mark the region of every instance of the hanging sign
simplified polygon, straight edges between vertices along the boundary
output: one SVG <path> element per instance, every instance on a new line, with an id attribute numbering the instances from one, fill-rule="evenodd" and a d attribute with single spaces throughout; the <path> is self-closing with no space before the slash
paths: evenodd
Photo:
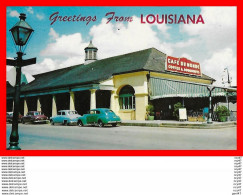
<path id="1" fill-rule="evenodd" d="M 178 58 L 170 56 L 167 56 L 166 60 L 165 69 L 168 71 L 175 72 L 192 75 L 201 76 L 201 72 L 200 65 L 198 62 L 194 62 L 185 58 Z"/>

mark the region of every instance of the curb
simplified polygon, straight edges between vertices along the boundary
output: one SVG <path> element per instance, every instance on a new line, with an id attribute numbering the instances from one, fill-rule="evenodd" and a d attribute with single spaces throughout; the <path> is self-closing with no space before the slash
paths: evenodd
<path id="1" fill-rule="evenodd" d="M 221 128 L 236 127 L 237 123 L 235 122 L 223 124 L 189 124 L 170 123 L 135 123 L 127 122 L 123 122 L 119 125 L 122 126 L 134 126 L 151 127 L 160 127 L 177 128 L 184 128 L 201 129 L 217 129 Z"/>

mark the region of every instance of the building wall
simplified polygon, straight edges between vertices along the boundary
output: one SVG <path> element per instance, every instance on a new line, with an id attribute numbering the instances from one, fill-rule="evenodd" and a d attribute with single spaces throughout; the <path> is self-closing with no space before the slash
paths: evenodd
<path id="1" fill-rule="evenodd" d="M 113 77 L 114 91 L 114 96 L 110 98 L 114 98 L 112 108 L 116 114 L 117 114 L 124 120 L 145 120 L 146 116 L 146 107 L 148 104 L 149 99 L 148 90 L 147 74 L 149 74 L 149 72 L 147 71 L 139 71 L 141 72 L 125 73 L 127 74 L 116 75 Z M 134 87 L 135 93 L 136 109 L 134 110 L 124 110 L 120 109 L 119 104 L 119 93 L 122 88 L 123 87 L 127 85 Z M 192 82 L 199 83 L 207 84 L 211 84 L 211 80 L 200 79 L 191 77 L 187 77 L 178 75 L 167 74 L 163 73 L 150 72 L 150 77 L 156 77 L 182 81 Z"/>
<path id="2" fill-rule="evenodd" d="M 107 90 L 104 92 L 100 93 L 99 89 L 96 94 L 96 106 L 101 107 L 110 107 L 118 115 L 124 120 L 145 120 L 146 116 L 146 107 L 149 101 L 148 86 L 147 76 L 149 73 L 151 77 L 167 78 L 168 79 L 200 83 L 208 84 L 212 81 L 193 78 L 176 75 L 162 73 L 158 73 L 145 71 L 141 71 L 139 72 L 135 72 L 117 75 L 115 75 L 111 78 L 107 80 L 100 83 L 100 90 Z M 119 93 L 122 88 L 127 85 L 133 86 L 135 93 L 135 109 L 125 110 L 120 109 L 119 104 Z M 89 109 L 90 105 L 90 92 L 88 89 L 87 91 L 77 92 L 79 91 L 74 92 L 74 102 L 75 108 L 80 114 L 84 114 Z M 68 93 L 55 94 L 56 103 L 55 107 L 56 111 L 53 113 L 53 106 L 52 96 L 48 99 L 48 103 L 47 107 L 50 108 L 52 107 L 52 110 L 48 109 L 48 115 L 55 115 L 57 110 L 64 109 L 69 109 L 70 105 L 70 94 Z M 47 110 L 43 104 L 43 98 L 40 97 L 43 111 Z M 37 105 L 37 99 L 35 99 L 34 104 Z M 32 111 L 34 108 L 29 107 Z M 24 103 L 21 104 L 24 105 Z"/>
<path id="3" fill-rule="evenodd" d="M 114 98 L 114 102 L 112 106 L 113 111 L 121 117 L 121 119 L 126 120 L 145 120 L 146 116 L 146 107 L 148 104 L 149 99 L 148 90 L 147 74 L 149 74 L 149 72 L 147 71 L 139 71 L 141 72 L 125 73 L 127 74 L 116 75 L 113 77 L 114 91 L 114 97 L 110 98 Z M 134 87 L 135 93 L 136 109 L 134 110 L 123 110 L 119 108 L 119 93 L 122 88 L 123 87 L 127 85 Z M 211 80 L 200 79 L 191 77 L 187 77 L 178 75 L 167 74 L 163 73 L 150 72 L 150 77 L 156 77 L 169 79 L 174 80 L 179 80 L 189 82 L 201 83 L 206 84 L 211 84 Z"/>
<path id="4" fill-rule="evenodd" d="M 146 76 L 147 72 L 145 71 L 140 71 L 142 72 L 129 73 L 120 75 L 116 75 L 113 77 L 115 96 L 115 106 L 114 111 L 124 120 L 145 120 L 146 111 L 146 107 L 148 104 L 148 89 L 147 78 Z M 122 88 L 123 87 L 127 85 L 129 85 L 133 87 L 135 91 L 135 110 L 121 110 L 119 107 L 119 93 Z"/>

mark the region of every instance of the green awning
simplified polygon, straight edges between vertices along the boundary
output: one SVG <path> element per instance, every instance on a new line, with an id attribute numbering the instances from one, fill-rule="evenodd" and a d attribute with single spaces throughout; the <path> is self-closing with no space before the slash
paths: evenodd
<path id="1" fill-rule="evenodd" d="M 182 97 L 186 98 L 197 97 L 209 97 L 209 91 L 207 88 L 208 85 L 202 84 L 185 82 L 181 81 L 170 80 L 166 79 L 150 77 L 150 97 L 151 99 L 155 99 L 173 97 Z M 212 91 L 212 95 L 213 97 L 220 96 L 226 96 L 227 90 L 226 88 L 214 87 L 216 88 Z M 236 96 L 236 92 L 234 92 L 235 94 Z"/>

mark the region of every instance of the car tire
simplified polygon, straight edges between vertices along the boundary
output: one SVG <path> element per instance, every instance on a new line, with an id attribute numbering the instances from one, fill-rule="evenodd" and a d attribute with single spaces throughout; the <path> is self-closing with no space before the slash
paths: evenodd
<path id="1" fill-rule="evenodd" d="M 116 127 L 117 125 L 117 123 L 112 123 L 112 127 Z"/>
<path id="2" fill-rule="evenodd" d="M 22 124 L 25 124 L 25 122 L 23 118 L 22 120 Z"/>
<path id="3" fill-rule="evenodd" d="M 65 126 L 67 125 L 67 121 L 65 119 L 63 122 L 64 127 Z"/>
<path id="4" fill-rule="evenodd" d="M 82 121 L 80 120 L 78 120 L 77 125 L 80 127 L 84 126 L 83 125 Z"/>
<path id="5" fill-rule="evenodd" d="M 50 120 L 51 125 L 55 125 L 53 121 L 54 120 Z"/>
<path id="6" fill-rule="evenodd" d="M 98 122 L 98 126 L 100 127 L 104 127 L 104 123 L 100 120 Z"/>

